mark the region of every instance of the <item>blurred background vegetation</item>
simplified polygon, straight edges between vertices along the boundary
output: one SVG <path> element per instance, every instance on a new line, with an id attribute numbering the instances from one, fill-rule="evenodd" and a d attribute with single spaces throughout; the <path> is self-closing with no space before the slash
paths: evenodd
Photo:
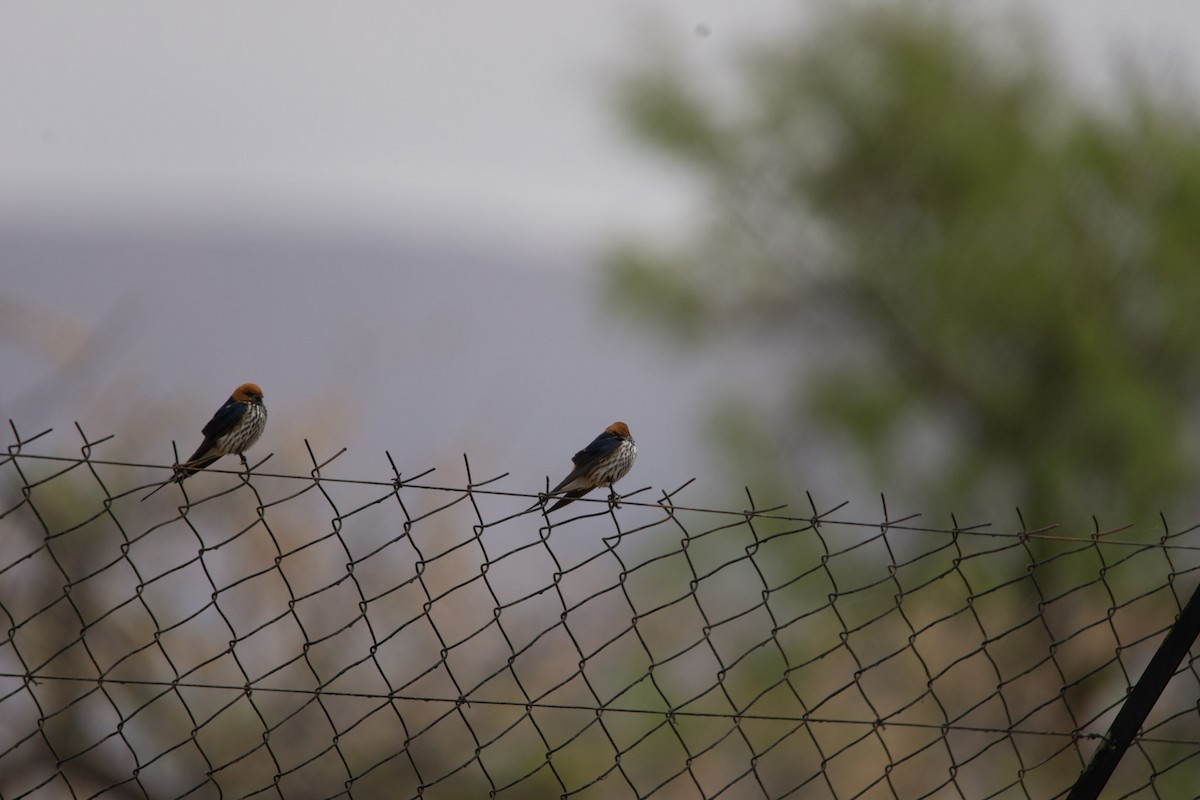
<path id="1" fill-rule="evenodd" d="M 730 337 L 753 337 L 789 378 L 791 390 L 781 398 L 741 385 L 715 406 L 713 427 L 738 481 L 769 488 L 772 498 L 790 500 L 846 456 L 865 483 L 902 499 L 906 507 L 985 520 L 1010 519 L 1016 505 L 1029 525 L 1133 522 L 1154 529 L 1158 512 L 1195 517 L 1200 322 L 1193 305 L 1200 294 L 1200 124 L 1184 93 L 1127 70 L 1113 96 L 1090 97 L 1065 81 L 1035 23 L 1020 17 L 982 30 L 943 4 L 896 3 L 827 7 L 823 19 L 747 50 L 732 87 L 700 85 L 670 47 L 660 47 L 620 84 L 620 112 L 640 142 L 679 163 L 704 188 L 706 199 L 691 242 L 627 241 L 609 258 L 608 288 L 617 305 L 698 351 Z"/>
<path id="2" fill-rule="evenodd" d="M 733 485 L 754 485 L 759 504 L 800 501 L 813 485 L 872 487 L 906 509 L 925 512 L 928 523 L 1013 521 L 1016 506 L 1027 529 L 1060 523 L 1071 535 L 1133 523 L 1120 537 L 1153 542 L 1163 534 L 1159 513 L 1178 524 L 1196 519 L 1199 316 L 1193 308 L 1200 293 L 1200 123 L 1189 93 L 1129 67 L 1108 95 L 1090 95 L 1067 81 L 1036 21 L 1016 14 L 987 27 L 947 4 L 873 3 L 827 6 L 822 17 L 746 49 L 729 84 L 703 84 L 668 42 L 623 77 L 618 92 L 620 114 L 638 141 L 692 176 L 704 195 L 690 240 L 627 240 L 611 252 L 606 275 L 610 301 L 680 346 L 701 354 L 730 340 L 747 341 L 773 361 L 788 390 L 783 395 L 752 385 L 731 385 L 714 403 L 708 432 L 726 458 Z M 1106 572 L 1101 559 L 1059 560 L 1051 543 L 1034 541 L 1029 548 L 965 564 L 963 576 L 978 592 L 1028 571 L 1056 590 L 1085 585 Z M 1118 598 L 1069 591 L 1051 639 L 1111 603 L 1136 630 L 1138 614 L 1121 604 L 1149 588 L 1145 570 L 1108 579 Z M 1120 690 L 1119 679 L 1076 686 L 1053 727 L 1069 731 Z M 1062 685 L 1111 658 L 1110 641 L 1083 646 Z M 983 693 L 1008 679 L 1008 668 L 964 675 L 963 690 Z M 1034 580 L 1021 582 L 1009 603 L 1034 608 L 1041 590 Z M 1010 641 L 1004 651 L 1022 663 L 1046 643 Z M 924 653 L 953 653 L 956 633 L 944 628 Z M 1160 591 L 1148 606 L 1174 614 L 1179 599 Z M 898 625 L 892 599 L 880 597 L 875 609 Z M 1176 775 L 1156 787 L 1168 793 L 1189 791 Z M 879 574 L 880 564 L 860 556 L 861 575 Z M 922 567 L 932 579 L 945 566 L 930 558 Z M 815 542 L 796 569 L 822 556 Z M 1060 750 L 1047 742 L 1038 762 Z M 946 597 L 947 614 L 963 599 Z"/>

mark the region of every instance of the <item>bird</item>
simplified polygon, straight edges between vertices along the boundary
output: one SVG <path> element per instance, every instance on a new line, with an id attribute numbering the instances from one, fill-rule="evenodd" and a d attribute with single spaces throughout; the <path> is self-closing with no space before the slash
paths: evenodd
<path id="1" fill-rule="evenodd" d="M 173 477 L 146 496 L 150 496 L 169 483 L 178 483 L 212 464 L 224 455 L 238 455 L 243 465 L 248 464 L 244 452 L 258 440 L 264 431 L 267 419 L 267 410 L 263 402 L 263 394 L 260 387 L 253 383 L 244 383 L 236 389 L 202 429 L 203 441 L 189 459 L 183 463 L 175 466 Z"/>
<path id="2" fill-rule="evenodd" d="M 611 487 L 630 471 L 636 457 L 636 445 L 625 422 L 617 421 L 610 425 L 583 449 L 576 453 L 572 459 L 573 469 L 547 496 L 564 494 L 547 512 L 553 511 L 599 487 L 609 487 L 611 504 L 621 500 Z"/>

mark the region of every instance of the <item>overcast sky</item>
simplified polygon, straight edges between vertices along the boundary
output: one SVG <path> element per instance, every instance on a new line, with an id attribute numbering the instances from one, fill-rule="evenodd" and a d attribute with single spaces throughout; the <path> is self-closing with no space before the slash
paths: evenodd
<path id="1" fill-rule="evenodd" d="M 209 413 L 243 380 L 261 382 L 274 415 L 262 447 L 302 465 L 302 437 L 363 453 L 360 469 L 381 469 L 383 447 L 407 452 L 419 467 L 477 449 L 523 484 L 562 470 L 571 454 L 614 419 L 626 419 L 643 449 L 633 481 L 669 487 L 703 471 L 703 423 L 711 394 L 746 380 L 770 388 L 770 366 L 732 348 L 685 357 L 597 303 L 594 255 L 614 230 L 686 231 L 692 198 L 683 176 L 633 148 L 615 123 L 606 91 L 614 71 L 643 59 L 641 30 L 652 24 L 713 80 L 721 80 L 738 45 L 813 12 L 813 3 L 676 0 L 468 2 L 58 2 L 0 2 L 0 416 L 19 416 L 25 430 L 51 426 L 68 432 L 77 418 L 97 432 L 126 436 L 134 410 L 190 449 Z M 1152 65 L 1158 75 L 1195 86 L 1200 42 L 1200 3 L 1072 0 L 1042 5 L 1072 79 L 1101 92 L 1120 57 Z M 1015 6 L 995 0 L 981 16 Z"/>
<path id="2" fill-rule="evenodd" d="M 702 59 L 792 16 L 789 3 L 773 0 L 746 6 L 715 2 L 618 2 L 571 4 L 548 0 L 513 3 L 319 3 L 280 0 L 257 3 L 6 3 L 0 11 L 0 82 L 6 122 L 0 129 L 0 194 L 4 207 L 56 216 L 67 210 L 91 217 L 98 212 L 176 215 L 248 215 L 276 220 L 315 215 L 353 226 L 441 223 L 461 230 L 464 220 L 487 231 L 518 229 L 517 236 L 589 236 L 614 221 L 664 215 L 679 193 L 655 178 L 652 164 L 624 147 L 605 100 L 612 69 L 640 56 L 633 33 L 651 18 Z"/>
<path id="3" fill-rule="evenodd" d="M 255 3 L 47 2 L 0 3 L 0 212 L 60 217 L 67 212 L 95 220 L 98 214 L 279 221 L 315 216 L 335 226 L 394 229 L 401 225 L 475 226 L 482 236 L 503 232 L 519 238 L 595 239 L 614 226 L 679 220 L 687 189 L 669 172 L 627 146 L 605 100 L 611 71 L 643 56 L 637 31 L 654 24 L 689 58 L 718 77 L 738 43 L 812 13 L 820 4 L 764 0 L 738 4 L 711 0 L 625 0 L 597 3 L 527 0 L 512 3 L 312 2 L 273 0 Z M 1069 0 L 1036 6 L 1044 9 L 1077 79 L 1096 84 L 1124 53 L 1195 74 L 1200 3 Z M 1015 3 L 991 2 L 991 9 L 1013 8 Z"/>

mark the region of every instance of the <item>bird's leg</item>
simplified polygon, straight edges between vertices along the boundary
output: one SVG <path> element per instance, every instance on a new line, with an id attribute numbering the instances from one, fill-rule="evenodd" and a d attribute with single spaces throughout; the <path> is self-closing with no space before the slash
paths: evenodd
<path id="1" fill-rule="evenodd" d="M 238 453 L 239 457 L 241 461 L 243 468 L 248 469 L 248 461 L 244 453 Z"/>
<path id="2" fill-rule="evenodd" d="M 621 496 L 614 491 L 610 485 L 610 493 L 608 497 L 608 503 L 610 508 L 620 508 Z"/>

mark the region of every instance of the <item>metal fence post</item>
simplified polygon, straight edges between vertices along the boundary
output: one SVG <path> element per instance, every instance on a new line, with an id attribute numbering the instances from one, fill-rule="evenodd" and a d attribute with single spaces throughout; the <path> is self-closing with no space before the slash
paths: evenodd
<path id="1" fill-rule="evenodd" d="M 1068 795 L 1066 800 L 1095 800 L 1099 795 L 1152 708 L 1200 632 L 1200 585 L 1198 585 L 1121 708 L 1106 734 L 1102 743 Z"/>

